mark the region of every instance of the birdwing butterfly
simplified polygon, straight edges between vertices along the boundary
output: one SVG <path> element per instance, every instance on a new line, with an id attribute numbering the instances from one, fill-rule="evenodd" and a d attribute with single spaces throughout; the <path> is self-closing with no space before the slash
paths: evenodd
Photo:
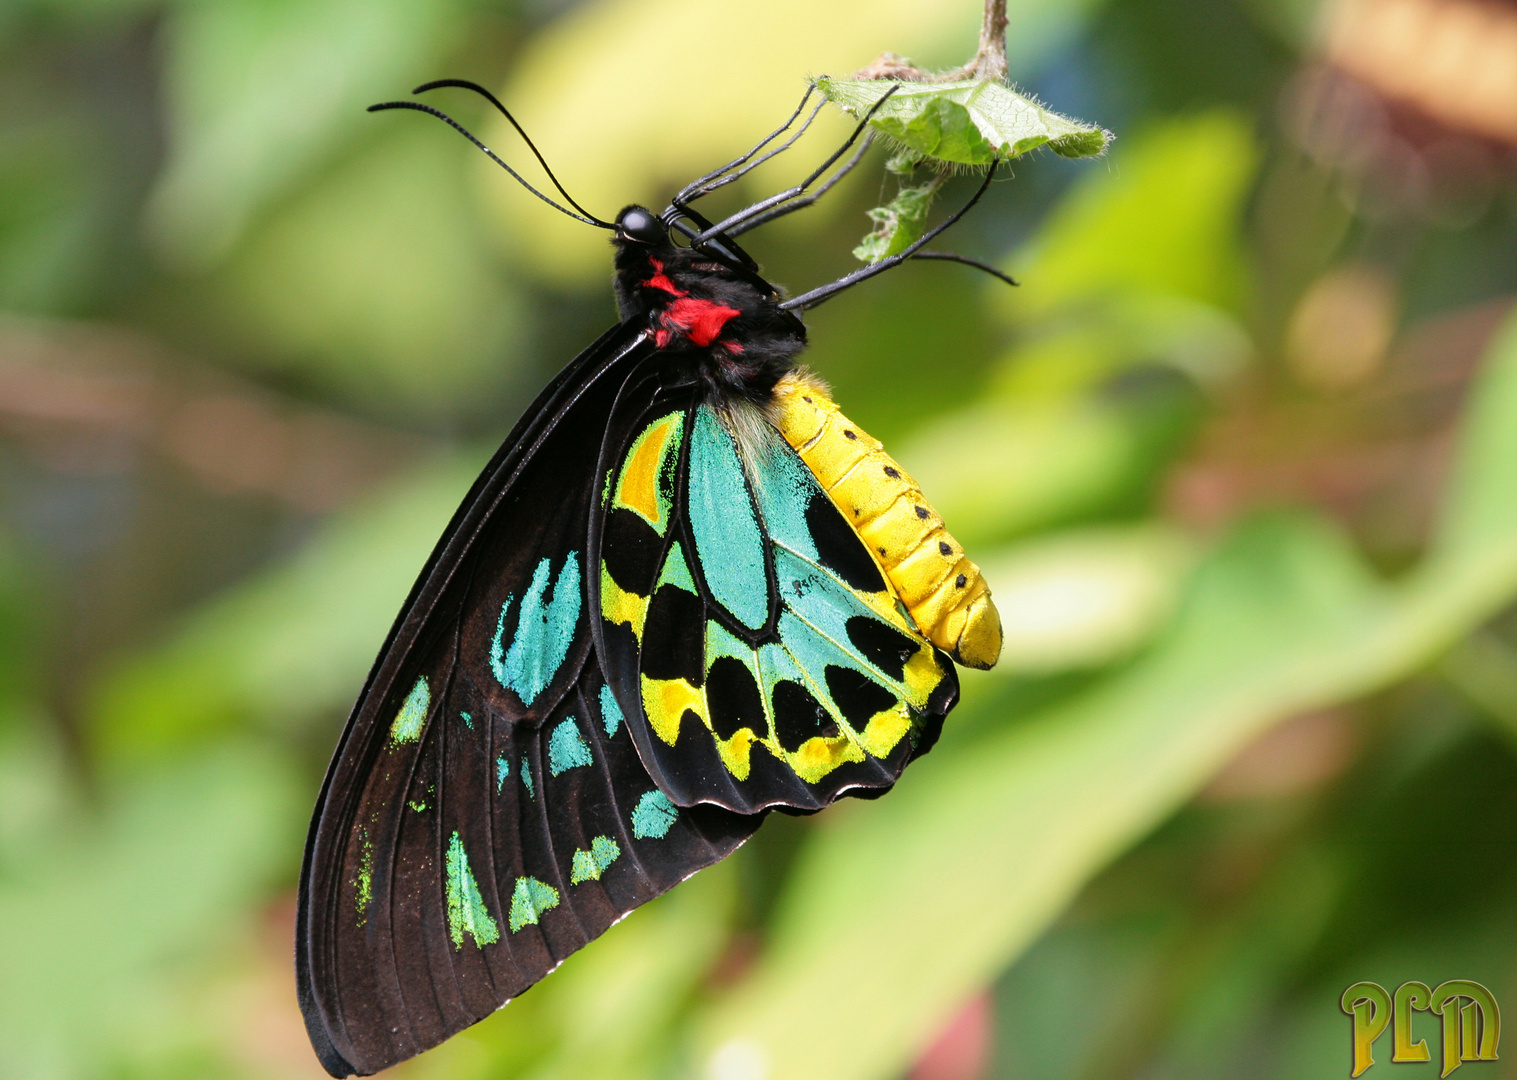
<path id="1" fill-rule="evenodd" d="M 863 147 L 813 194 L 808 189 L 859 138 L 867 122 L 803 184 L 713 225 L 690 205 L 795 141 L 758 156 L 801 115 L 806 98 L 787 122 L 744 156 L 687 186 L 661 215 L 630 206 L 609 223 L 583 211 L 542 164 L 570 210 L 511 174 L 558 210 L 612 232 L 621 321 L 571 362 L 533 402 L 466 496 L 412 589 L 347 722 L 320 792 L 302 865 L 296 947 L 299 1000 L 316 1054 L 332 1076 L 367 1075 L 416 1055 L 499 1008 L 639 905 L 735 850 L 773 809 L 810 813 L 847 794 L 878 796 L 934 741 L 959 692 L 952 659 L 988 668 L 1000 652 L 1000 624 L 984 582 L 905 471 L 832 403 L 824 385 L 794 367 L 806 335 L 797 313 L 902 260 L 965 213 L 972 201 L 904 253 L 787 301 L 734 240 L 742 232 L 806 205 L 860 161 Z M 436 114 L 486 149 L 450 117 L 415 101 L 388 104 Z M 440 81 L 480 92 L 516 123 L 487 90 L 461 80 Z"/>

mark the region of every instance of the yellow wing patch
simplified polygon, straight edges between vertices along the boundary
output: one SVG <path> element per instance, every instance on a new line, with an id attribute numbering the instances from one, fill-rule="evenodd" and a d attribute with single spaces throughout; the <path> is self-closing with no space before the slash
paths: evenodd
<path id="1" fill-rule="evenodd" d="M 637 438 L 630 449 L 620 475 L 615 495 L 615 505 L 623 506 L 640 515 L 662 535 L 666 526 L 669 510 L 659 492 L 659 477 L 663 469 L 667 450 L 683 419 L 682 414 L 672 414 L 649 425 Z"/>
<path id="2" fill-rule="evenodd" d="M 642 704 L 650 724 L 660 739 L 670 747 L 676 744 L 682 717 L 686 710 L 694 712 L 709 729 L 711 725 L 704 689 L 695 687 L 682 678 L 660 680 L 641 675 Z"/>
<path id="3" fill-rule="evenodd" d="M 630 626 L 636 639 L 641 640 L 650 598 L 642 595 L 624 590 L 617 584 L 602 563 L 600 575 L 601 587 L 601 608 L 604 619 L 613 624 L 626 624 Z"/>

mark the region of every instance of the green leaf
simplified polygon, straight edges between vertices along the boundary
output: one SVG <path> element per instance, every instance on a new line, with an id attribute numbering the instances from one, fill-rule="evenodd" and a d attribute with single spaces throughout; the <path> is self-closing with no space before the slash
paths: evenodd
<path id="1" fill-rule="evenodd" d="M 1444 530 L 1423 564 L 1394 585 L 1380 583 L 1348 541 L 1324 521 L 1303 515 L 1267 517 L 1245 526 L 1201 565 L 1173 627 L 1146 656 L 1081 694 L 1007 724 L 1018 708 L 1016 689 L 1000 675 L 966 678 L 966 715 L 956 715 L 938 751 L 918 764 L 889 799 L 860 807 L 821 830 L 803 855 L 771 926 L 771 946 L 751 977 L 708 1010 L 697 1026 L 697 1059 L 710 1062 L 739 1047 L 774 1080 L 826 1075 L 833 1080 L 866 1080 L 900 1074 L 916 1051 L 966 997 L 981 988 L 1041 931 L 1098 868 L 1184 801 L 1249 740 L 1280 718 L 1353 699 L 1405 678 L 1508 603 L 1517 591 L 1517 513 L 1509 494 L 1517 483 L 1517 323 L 1515 319 L 1493 346 L 1466 429 Z M 862 956 L 869 956 L 869 979 L 839 979 Z M 818 1000 L 827 1001 L 826 1024 L 815 1022 Z"/>
<path id="2" fill-rule="evenodd" d="M 1133 411 L 1106 401 L 987 401 L 950 413 L 923 428 L 896 453 L 964 543 L 1001 539 L 1080 517 L 1124 498 L 1133 481 L 1133 466 L 1141 461 L 1141 434 Z"/>
<path id="3" fill-rule="evenodd" d="M 888 80 L 841 80 L 822 76 L 814 81 L 827 98 L 855 117 L 863 117 L 889 90 L 896 90 L 871 117 L 870 126 L 924 156 L 952 164 L 989 165 L 997 154 L 1004 161 L 1044 146 L 1065 157 L 1088 157 L 1103 154 L 1112 138 L 1104 129 L 1062 116 L 996 82 L 973 80 L 942 83 L 899 83 Z"/>
<path id="4" fill-rule="evenodd" d="M 869 214 L 876 224 L 876 228 L 852 251 L 855 257 L 867 263 L 872 263 L 905 250 L 922 235 L 933 197 L 940 184 L 931 182 L 920 186 L 903 188 L 890 204 L 870 210 Z"/>
<path id="5" fill-rule="evenodd" d="M 1191 544 L 1179 530 L 1152 522 L 1139 525 L 1072 530 L 1022 543 L 981 567 L 1002 617 L 1003 649 L 996 669 L 1007 674 L 1019 672 L 1043 674 L 1073 669 L 1100 667 L 1135 651 L 1169 620 L 1192 562 Z"/>

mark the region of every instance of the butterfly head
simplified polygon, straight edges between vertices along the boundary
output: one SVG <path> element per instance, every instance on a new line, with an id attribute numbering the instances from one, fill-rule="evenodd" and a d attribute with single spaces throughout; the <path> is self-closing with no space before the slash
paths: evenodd
<path id="1" fill-rule="evenodd" d="M 617 216 L 615 223 L 616 229 L 614 236 L 618 243 L 657 247 L 665 245 L 669 240 L 668 227 L 660 217 L 644 207 L 632 205 L 622 210 Z"/>

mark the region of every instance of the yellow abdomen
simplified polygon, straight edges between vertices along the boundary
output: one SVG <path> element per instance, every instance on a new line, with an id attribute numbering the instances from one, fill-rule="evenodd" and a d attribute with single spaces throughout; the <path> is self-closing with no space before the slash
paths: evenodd
<path id="1" fill-rule="evenodd" d="M 1001 648 L 1001 622 L 980 571 L 950 534 L 913 479 L 883 450 L 883 446 L 844 416 L 820 384 L 793 372 L 776 384 L 769 410 L 770 419 L 815 475 L 823 487 L 872 552 L 921 632 L 935 645 L 966 666 L 987 669 L 996 664 Z"/>

